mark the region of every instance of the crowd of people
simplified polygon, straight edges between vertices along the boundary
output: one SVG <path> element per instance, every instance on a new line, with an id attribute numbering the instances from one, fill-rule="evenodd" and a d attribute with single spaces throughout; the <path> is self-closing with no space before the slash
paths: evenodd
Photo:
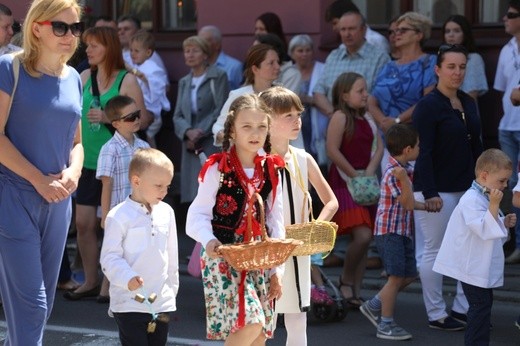
<path id="1" fill-rule="evenodd" d="M 207 339 L 224 340 L 226 345 L 261 345 L 275 334 L 277 316 L 284 315 L 288 346 L 306 345 L 306 313 L 312 304 L 332 303 L 314 266 L 322 265 L 321 256 L 291 256 L 285 263 L 268 270 L 239 271 L 228 264 L 218 247 L 260 238 L 260 225 L 265 224 L 272 238 L 285 238 L 285 226 L 305 222 L 306 196 L 314 196 L 317 219 L 338 224 L 338 240 L 332 254 L 344 266 L 336 283 L 346 307 L 359 310 L 375 326 L 378 339 L 407 340 L 413 336 L 393 320 L 397 293 L 420 276 L 429 327 L 447 331 L 465 330 L 465 345 L 490 344 L 492 289 L 503 284 L 504 263 L 520 263 L 520 183 L 518 177 L 520 96 L 519 81 L 520 0 L 511 0 L 504 20 L 506 32 L 514 37 L 501 49 L 493 88 L 503 93 L 503 116 L 498 130 L 501 149 L 484 150 L 477 98 L 488 91 L 483 59 L 478 53 L 469 22 L 461 14 L 447 17 L 442 27 L 443 43 L 434 55 L 424 52 L 433 22 L 421 13 L 407 12 L 390 21 L 387 38 L 370 29 L 358 7 L 352 1 L 336 0 L 327 8 L 326 18 L 341 41 L 322 63 L 314 59 L 314 41 L 304 33 L 287 40 L 280 18 L 273 12 L 262 13 L 254 22 L 255 39 L 242 62 L 224 53 L 220 29 L 210 24 L 182 42 L 184 61 L 190 72 L 179 81 L 176 100 L 172 107 L 167 96 L 170 88 L 167 70 L 154 45 L 154 39 L 136 17 L 99 18 L 91 28 L 85 28 L 77 0 L 33 0 L 23 24 L 21 47 L 13 44 L 13 15 L 8 7 L 0 3 L 0 194 L 0 292 L 8 328 L 6 344 L 41 344 L 46 321 L 51 313 L 56 287 L 63 289 L 66 300 L 94 298 L 109 305 L 123 345 L 165 345 L 170 311 L 175 311 L 179 284 L 176 216 L 171 206 L 163 202 L 175 170 L 169 158 L 157 148 L 155 139 L 166 116 L 172 118 L 175 135 L 180 142 L 180 213 L 186 212 L 186 233 L 201 245 L 200 260 L 206 307 Z M 381 259 L 387 283 L 370 301 L 362 298 L 363 280 L 371 243 Z M 380 182 L 380 199 L 367 205 L 356 197 L 352 182 L 363 177 Z M 65 245 L 70 226 L 76 229 L 78 257 L 85 279 L 77 283 L 72 276 Z M 443 275 L 459 280 L 452 308 L 448 310 L 442 294 Z M 498 208 L 508 186 L 514 190 L 513 212 L 504 216 Z M 508 237 L 508 227 L 515 230 L 516 248 L 506 259 L 502 246 Z M 72 66 L 67 65 L 80 43 L 84 44 L 87 59 Z"/>

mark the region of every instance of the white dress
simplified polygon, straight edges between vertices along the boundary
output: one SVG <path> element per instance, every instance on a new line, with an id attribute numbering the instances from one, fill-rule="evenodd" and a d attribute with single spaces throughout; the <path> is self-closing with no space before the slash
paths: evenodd
<path id="1" fill-rule="evenodd" d="M 297 313 L 308 310 L 310 306 L 310 293 L 311 289 L 310 266 L 310 256 L 291 256 L 285 263 L 285 270 L 282 281 L 283 293 L 281 299 L 276 301 L 276 313 Z M 308 180 L 307 153 L 303 150 L 290 146 L 290 150 L 293 154 L 293 158 L 286 161 L 286 167 L 282 174 L 282 180 L 283 196 L 284 224 L 287 225 L 303 222 L 302 217 L 302 209 L 304 201 L 304 191 L 308 191 Z M 308 215 L 308 207 L 305 206 L 305 215 Z M 294 158 L 296 160 L 298 167 L 295 166 Z M 292 197 L 291 199 L 288 192 L 292 192 Z M 291 217 L 291 208 L 293 211 L 293 217 Z M 299 185 L 302 184 L 304 189 Z M 302 179 L 298 179 L 300 175 Z M 294 218 L 293 222 L 290 221 Z"/>

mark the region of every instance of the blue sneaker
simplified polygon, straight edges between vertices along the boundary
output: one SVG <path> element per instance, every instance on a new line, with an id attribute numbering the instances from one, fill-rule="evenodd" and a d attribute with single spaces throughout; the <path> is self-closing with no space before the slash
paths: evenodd
<path id="1" fill-rule="evenodd" d="M 412 335 L 405 330 L 399 326 L 395 322 L 389 323 L 384 323 L 382 322 L 378 325 L 377 330 L 376 337 L 381 339 L 392 340 L 407 340 L 412 338 Z"/>
<path id="2" fill-rule="evenodd" d="M 457 331 L 462 330 L 466 327 L 462 323 L 457 321 L 453 318 L 449 316 L 443 319 L 445 320 L 429 321 L 429 327 L 435 329 L 449 331 Z"/>
<path id="3" fill-rule="evenodd" d="M 375 310 L 370 308 L 369 305 L 369 301 L 366 301 L 361 305 L 360 310 L 365 317 L 377 328 L 379 324 L 379 317 L 381 313 L 381 310 Z"/>
<path id="4" fill-rule="evenodd" d="M 516 327 L 518 327 L 520 330 L 520 315 L 515 323 Z"/>

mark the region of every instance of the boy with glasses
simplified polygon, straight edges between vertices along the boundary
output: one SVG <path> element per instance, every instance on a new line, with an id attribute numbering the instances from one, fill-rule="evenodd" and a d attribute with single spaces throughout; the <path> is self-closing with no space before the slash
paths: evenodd
<path id="1" fill-rule="evenodd" d="M 102 181 L 101 208 L 101 225 L 104 229 L 105 220 L 108 213 L 113 207 L 122 202 L 130 195 L 131 188 L 128 173 L 129 165 L 132 157 L 136 150 L 140 148 L 149 148 L 149 144 L 139 138 L 134 134 L 139 130 L 140 124 L 140 113 L 133 99 L 127 96 L 119 95 L 108 101 L 105 108 L 105 112 L 107 117 L 116 131 L 113 136 L 101 149 L 98 161 L 96 173 L 96 178 Z"/>

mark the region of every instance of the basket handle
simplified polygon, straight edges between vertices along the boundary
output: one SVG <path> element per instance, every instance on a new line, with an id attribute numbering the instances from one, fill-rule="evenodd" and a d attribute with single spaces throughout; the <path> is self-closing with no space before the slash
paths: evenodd
<path id="1" fill-rule="evenodd" d="M 266 232 L 265 223 L 265 212 L 263 200 L 262 196 L 256 191 L 251 197 L 248 204 L 247 221 L 247 230 L 249 238 L 249 242 L 253 240 L 252 222 L 253 212 L 253 206 L 256 200 L 257 202 L 258 200 L 260 217 L 261 231 L 261 237 L 264 242 L 268 237 Z"/>
<path id="2" fill-rule="evenodd" d="M 302 222 L 306 222 L 305 219 L 305 207 L 307 204 L 308 208 L 308 215 L 310 215 L 310 220 L 308 221 L 313 221 L 314 219 L 313 213 L 312 202 L 310 195 L 311 194 L 307 191 L 305 191 L 304 194 L 304 201 L 302 207 L 302 219 L 301 217 Z"/>

